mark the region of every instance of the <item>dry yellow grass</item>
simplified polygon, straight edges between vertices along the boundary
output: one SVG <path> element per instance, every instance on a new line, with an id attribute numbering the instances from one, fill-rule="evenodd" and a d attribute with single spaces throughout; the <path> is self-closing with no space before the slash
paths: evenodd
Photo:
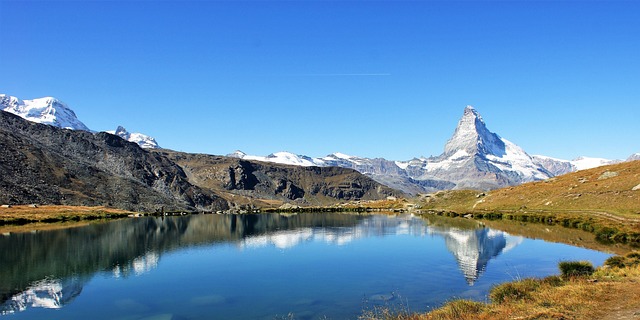
<path id="1" fill-rule="evenodd" d="M 39 206 L 21 205 L 0 208 L 0 225 L 5 224 L 20 224 L 40 222 L 75 221 L 108 218 L 125 217 L 133 212 L 101 206 L 96 207 L 76 206 L 46 205 Z"/>

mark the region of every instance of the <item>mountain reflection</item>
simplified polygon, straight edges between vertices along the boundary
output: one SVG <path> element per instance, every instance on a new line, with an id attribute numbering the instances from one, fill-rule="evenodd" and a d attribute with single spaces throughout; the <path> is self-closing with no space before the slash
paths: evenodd
<path id="1" fill-rule="evenodd" d="M 344 245 L 361 238 L 400 235 L 429 236 L 443 237 L 449 251 L 455 256 L 467 282 L 472 285 L 486 267 L 489 260 L 519 243 L 518 238 L 474 224 L 470 226 L 451 226 L 457 220 L 449 219 L 436 220 L 418 218 L 406 215 L 400 216 L 340 214 L 317 213 L 288 216 L 275 214 L 245 215 L 196 215 L 180 217 L 158 218 L 149 217 L 123 220 L 74 228 L 26 233 L 16 233 L 0 236 L 0 315 L 24 310 L 30 307 L 59 308 L 71 302 L 82 290 L 83 285 L 97 273 L 108 273 L 117 278 L 140 275 L 157 267 L 164 253 L 189 247 L 209 245 L 217 243 L 233 243 L 240 249 L 270 246 L 285 250 L 306 242 L 318 241 L 335 245 Z"/>

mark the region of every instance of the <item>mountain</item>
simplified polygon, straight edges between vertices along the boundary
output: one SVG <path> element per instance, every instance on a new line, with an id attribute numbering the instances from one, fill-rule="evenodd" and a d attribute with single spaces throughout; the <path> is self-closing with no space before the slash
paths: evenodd
<path id="1" fill-rule="evenodd" d="M 585 170 L 606 165 L 624 162 L 621 160 L 613 160 L 601 158 L 585 157 L 579 157 L 573 160 L 565 160 L 559 159 L 538 155 L 532 156 L 537 163 L 555 176 L 561 175 L 580 170 Z M 633 156 L 632 154 L 627 161 L 633 160 Z"/>
<path id="2" fill-rule="evenodd" d="M 632 155 L 628 157 L 627 161 L 629 161 L 640 160 L 640 153 L 636 153 L 632 154 Z"/>
<path id="3" fill-rule="evenodd" d="M 118 126 L 116 130 L 112 131 L 105 131 L 108 133 L 113 134 L 122 138 L 125 140 L 136 143 L 143 148 L 160 148 L 160 147 L 154 138 L 144 134 L 140 133 L 129 133 L 123 126 Z"/>
<path id="4" fill-rule="evenodd" d="M 0 94 L 0 110 L 12 113 L 33 122 L 50 125 L 55 127 L 75 130 L 79 130 L 93 132 L 87 126 L 78 119 L 74 111 L 64 103 L 57 99 L 52 97 L 47 97 L 30 100 L 21 100 L 16 97 Z M 160 148 L 154 138 L 140 133 L 130 133 L 120 126 L 114 131 L 106 131 L 109 133 L 117 135 L 128 141 L 134 142 L 145 148 Z"/>
<path id="5" fill-rule="evenodd" d="M 250 156 L 238 151 L 230 155 L 238 158 L 310 166 L 337 166 L 356 170 L 387 186 L 412 194 L 447 189 L 492 189 L 520 184 L 524 182 L 546 179 L 555 175 L 538 161 L 526 153 L 522 148 L 490 131 L 479 113 L 471 106 L 467 106 L 452 136 L 446 144 L 443 152 L 439 157 L 417 158 L 407 161 L 392 161 L 381 158 L 365 158 L 336 153 L 320 158 L 316 158 L 284 152 L 277 153 L 266 157 Z"/>
<path id="6" fill-rule="evenodd" d="M 138 211 L 154 211 L 164 206 L 169 210 L 219 210 L 228 208 L 227 202 L 211 192 L 192 185 L 181 168 L 169 160 L 144 150 L 137 145 L 105 132 L 95 133 L 77 130 L 67 130 L 28 121 L 0 110 L 0 204 L 24 204 L 29 203 L 79 205 L 95 206 L 100 205 Z"/>
<path id="7" fill-rule="evenodd" d="M 292 202 L 301 205 L 325 205 L 335 203 L 336 199 L 347 200 L 364 200 L 383 199 L 389 196 L 401 196 L 402 193 L 380 184 L 355 170 L 338 167 L 326 167 L 295 165 L 288 165 L 250 160 L 248 158 L 228 157 L 200 154 L 191 154 L 166 150 L 154 150 L 154 153 L 160 154 L 181 166 L 193 184 L 202 188 L 212 190 L 229 200 L 239 204 L 262 206 L 275 203 Z M 280 153 L 280 158 L 272 157 L 276 160 L 287 158 L 288 154 Z M 241 154 L 237 151 L 236 156 Z"/>
<path id="8" fill-rule="evenodd" d="M 26 204 L 31 203 L 97 206 L 101 205 L 128 210 L 148 212 L 163 208 L 167 210 L 214 211 L 247 207 L 262 207 L 291 202 L 303 205 L 312 204 L 333 204 L 340 200 L 383 199 L 390 195 L 401 196 L 400 192 L 388 188 L 353 170 L 342 168 L 299 167 L 244 160 L 226 157 L 190 154 L 161 149 L 142 149 L 139 145 L 105 132 L 94 133 L 80 130 L 69 130 L 27 121 L 10 113 L 0 110 L 0 204 Z"/>
<path id="9" fill-rule="evenodd" d="M 415 159 L 405 163 L 409 176 L 417 180 L 431 179 L 451 182 L 455 184 L 454 189 L 493 189 L 506 186 L 518 185 L 524 182 L 547 179 L 553 175 L 538 164 L 520 147 L 488 130 L 482 117 L 473 107 L 467 106 L 452 136 L 446 144 L 443 153 L 439 156 L 426 159 Z"/>
<path id="10" fill-rule="evenodd" d="M 21 100 L 16 97 L 0 94 L 0 110 L 12 113 L 32 122 L 40 123 L 62 128 L 76 130 L 91 131 L 85 124 L 78 120 L 76 114 L 64 103 L 52 97 L 47 97 L 30 100 Z"/>

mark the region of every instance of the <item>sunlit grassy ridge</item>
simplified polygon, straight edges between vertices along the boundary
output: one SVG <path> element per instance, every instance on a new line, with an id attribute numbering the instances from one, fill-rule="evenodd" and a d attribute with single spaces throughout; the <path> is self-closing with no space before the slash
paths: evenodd
<path id="1" fill-rule="evenodd" d="M 485 192 L 467 190 L 453 191 L 444 191 L 421 197 L 420 202 L 421 209 L 445 215 L 465 215 L 470 214 L 475 218 L 497 219 L 556 224 L 579 229 L 594 233 L 600 240 L 619 242 L 640 243 L 640 160 L 580 171 L 546 180 Z"/>

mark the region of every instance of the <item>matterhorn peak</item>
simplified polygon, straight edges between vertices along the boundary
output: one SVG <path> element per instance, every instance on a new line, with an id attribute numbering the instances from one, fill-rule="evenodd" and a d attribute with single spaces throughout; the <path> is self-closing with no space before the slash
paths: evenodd
<path id="1" fill-rule="evenodd" d="M 456 128 L 453 135 L 449 140 L 445 146 L 444 156 L 447 157 L 454 155 L 458 152 L 463 151 L 470 155 L 481 154 L 490 154 L 499 156 L 504 154 L 505 144 L 498 135 L 488 130 L 483 119 L 473 106 L 467 105 L 464 110 L 463 115 Z"/>

